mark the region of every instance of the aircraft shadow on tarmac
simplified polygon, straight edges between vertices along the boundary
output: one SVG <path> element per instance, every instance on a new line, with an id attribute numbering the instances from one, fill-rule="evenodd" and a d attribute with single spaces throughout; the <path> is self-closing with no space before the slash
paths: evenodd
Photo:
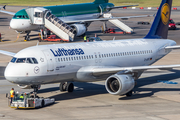
<path id="1" fill-rule="evenodd" d="M 56 101 L 59 101 L 73 99 L 80 98 L 90 96 L 101 94 L 108 94 L 106 90 L 104 85 L 95 84 L 91 83 L 86 83 L 74 82 L 74 85 L 77 87 L 79 87 L 73 91 L 75 92 L 70 93 L 66 92 L 62 93 L 61 91 L 61 93 L 54 96 L 50 96 L 50 98 L 55 98 Z M 59 87 L 54 87 L 52 88 L 42 89 L 37 92 L 39 93 L 50 92 L 59 90 Z"/>
<path id="2" fill-rule="evenodd" d="M 172 70 L 170 71 L 175 73 L 172 73 L 161 75 L 154 76 L 145 78 L 141 78 L 137 80 L 137 84 L 134 89 L 135 94 L 134 92 L 133 96 L 130 97 L 122 96 L 118 99 L 121 100 L 126 100 L 137 99 L 141 98 L 148 97 L 152 96 L 154 93 L 162 91 L 180 91 L 180 88 L 142 88 L 140 87 L 148 85 L 158 83 L 159 80 L 167 81 L 179 78 L 180 76 L 180 71 L 176 70 Z M 62 93 L 52 96 L 49 97 L 51 98 L 55 98 L 56 101 L 59 101 L 73 99 L 90 96 L 101 94 L 109 94 L 106 90 L 104 85 L 97 84 L 93 83 L 83 83 L 75 82 L 74 85 L 78 88 L 73 91 L 75 92 L 70 93 L 66 92 Z M 58 91 L 59 89 L 59 87 L 54 87 L 52 88 L 42 89 L 37 92 L 39 93 L 43 93 L 47 92 Z M 147 91 L 151 91 L 150 93 L 146 93 L 146 90 Z M 145 93 L 137 94 L 140 92 L 145 92 Z M 157 71 L 154 71 L 154 73 L 157 73 Z M 153 73 L 152 70 L 151 73 Z M 163 84 L 165 84 L 164 82 Z"/>
<path id="3" fill-rule="evenodd" d="M 173 73 L 167 74 L 154 76 L 145 78 L 141 78 L 137 80 L 137 87 L 136 85 L 134 89 L 133 89 L 135 93 L 135 94 L 132 95 L 134 96 L 128 97 L 124 96 L 124 97 L 119 98 L 119 100 L 127 100 L 136 99 L 140 98 L 149 97 L 153 95 L 154 95 L 154 93 L 162 91 L 180 91 L 180 88 L 140 88 L 140 87 L 152 84 L 158 83 L 158 81 L 168 81 L 180 78 L 180 71 L 178 70 L 172 70 L 170 71 L 175 73 Z M 138 94 L 138 92 L 147 92 L 145 91 L 152 91 L 149 93 Z M 157 73 L 157 71 L 154 71 L 154 73 Z M 165 84 L 167 83 L 162 83 Z M 152 71 L 151 73 L 153 73 Z M 173 84 L 172 85 L 173 87 Z"/>

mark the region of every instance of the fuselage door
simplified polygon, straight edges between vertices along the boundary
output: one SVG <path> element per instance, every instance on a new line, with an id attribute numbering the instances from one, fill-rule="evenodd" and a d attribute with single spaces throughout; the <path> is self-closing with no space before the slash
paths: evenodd
<path id="1" fill-rule="evenodd" d="M 54 63 L 51 55 L 49 51 L 48 50 L 44 50 L 43 52 L 46 58 L 47 62 L 47 72 L 53 72 L 54 70 Z"/>

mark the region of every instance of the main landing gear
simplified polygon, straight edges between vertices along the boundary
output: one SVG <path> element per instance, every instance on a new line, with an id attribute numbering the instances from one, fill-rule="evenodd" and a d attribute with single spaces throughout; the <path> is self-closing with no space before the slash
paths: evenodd
<path id="1" fill-rule="evenodd" d="M 131 97 L 133 94 L 133 90 L 132 90 L 127 93 L 126 94 L 127 97 Z"/>
<path id="2" fill-rule="evenodd" d="M 73 92 L 74 88 L 74 84 L 70 82 L 61 82 L 59 86 L 59 88 L 61 92 L 68 91 L 69 92 Z"/>

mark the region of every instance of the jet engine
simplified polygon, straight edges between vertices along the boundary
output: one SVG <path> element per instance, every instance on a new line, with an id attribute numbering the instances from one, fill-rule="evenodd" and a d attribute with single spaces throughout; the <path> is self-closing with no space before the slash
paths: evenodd
<path id="1" fill-rule="evenodd" d="M 31 85 L 18 85 L 20 84 L 16 85 L 22 89 L 33 89 L 33 86 Z M 41 85 L 38 85 L 38 89 L 40 89 Z"/>
<path id="2" fill-rule="evenodd" d="M 122 75 L 115 74 L 113 75 L 112 75 L 106 79 L 105 85 L 106 89 L 110 94 L 117 95 L 123 95 L 127 93 L 133 89 L 135 85 L 135 83 L 133 77 L 130 75 L 126 75 L 120 74 Z"/>
<path id="3" fill-rule="evenodd" d="M 87 27 L 83 24 L 71 24 L 73 25 L 69 25 L 73 28 L 74 32 L 74 34 L 77 36 L 81 36 L 82 35 L 87 31 Z"/>

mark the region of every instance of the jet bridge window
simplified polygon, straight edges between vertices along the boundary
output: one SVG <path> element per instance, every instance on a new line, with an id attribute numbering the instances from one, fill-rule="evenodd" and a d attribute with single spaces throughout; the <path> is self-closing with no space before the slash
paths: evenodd
<path id="1" fill-rule="evenodd" d="M 33 16 L 41 18 L 43 17 L 43 13 L 41 12 L 35 12 L 35 15 Z"/>

